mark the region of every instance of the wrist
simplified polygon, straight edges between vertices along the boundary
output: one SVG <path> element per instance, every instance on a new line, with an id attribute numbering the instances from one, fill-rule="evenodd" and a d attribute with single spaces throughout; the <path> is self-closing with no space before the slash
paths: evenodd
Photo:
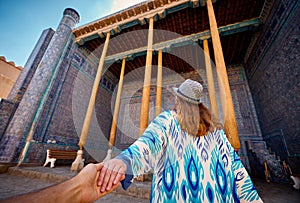
<path id="1" fill-rule="evenodd" d="M 77 178 L 75 177 L 74 177 L 69 180 L 62 183 L 61 183 L 54 188 L 50 188 L 50 190 L 51 194 L 54 199 L 51 201 L 48 202 L 56 202 L 67 203 L 71 201 L 74 202 L 81 202 L 81 189 L 82 191 L 81 183 L 75 179 Z"/>
<path id="2" fill-rule="evenodd" d="M 75 176 L 66 182 L 66 187 L 69 189 L 65 190 L 69 192 L 67 193 L 72 195 L 71 199 L 72 198 L 74 201 L 75 202 L 82 202 L 82 196 L 84 185 L 84 180 L 77 176 Z"/>

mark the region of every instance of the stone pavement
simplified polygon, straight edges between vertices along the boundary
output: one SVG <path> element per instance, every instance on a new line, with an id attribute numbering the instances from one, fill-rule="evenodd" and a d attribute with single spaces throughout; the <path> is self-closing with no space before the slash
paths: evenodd
<path id="1" fill-rule="evenodd" d="M 70 167 L 58 167 L 51 169 L 48 167 L 10 167 L 8 172 L 0 174 L 0 201 L 3 199 L 43 188 L 68 179 L 77 174 L 70 171 Z M 254 178 L 253 181 L 262 199 L 267 203 L 300 203 L 300 191 L 293 189 L 292 184 L 267 183 L 261 179 Z M 126 193 L 120 188 L 97 201 L 97 203 L 112 203 L 116 202 L 121 203 L 149 202 L 149 194 L 150 182 L 142 183 L 133 183 Z"/>

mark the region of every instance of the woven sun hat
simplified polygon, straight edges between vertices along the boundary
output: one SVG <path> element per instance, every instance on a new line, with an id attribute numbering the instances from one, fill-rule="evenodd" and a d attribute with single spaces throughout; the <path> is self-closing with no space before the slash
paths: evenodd
<path id="1" fill-rule="evenodd" d="M 187 79 L 177 88 L 173 87 L 173 90 L 176 95 L 182 99 L 188 102 L 195 104 L 199 104 L 201 103 L 200 99 L 201 95 L 201 93 L 203 90 L 203 88 L 201 84 L 200 83 L 193 80 Z"/>

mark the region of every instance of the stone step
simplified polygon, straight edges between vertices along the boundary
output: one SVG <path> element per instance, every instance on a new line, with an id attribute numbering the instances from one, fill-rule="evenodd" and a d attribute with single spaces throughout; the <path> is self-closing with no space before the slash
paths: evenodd
<path id="1" fill-rule="evenodd" d="M 53 173 L 41 170 L 33 170 L 36 168 L 32 167 L 28 168 L 18 167 L 10 167 L 8 170 L 8 174 L 16 176 L 23 176 L 29 178 L 40 179 L 48 182 L 52 182 L 59 183 L 67 180 L 77 174 L 72 175 L 68 174 L 61 174 Z"/>
<path id="2" fill-rule="evenodd" d="M 30 178 L 35 179 L 40 179 L 48 182 L 52 182 L 59 183 L 67 180 L 71 178 L 77 174 L 77 172 L 74 172 L 70 171 L 70 167 L 58 167 L 52 168 L 46 167 L 42 167 L 38 166 L 40 167 L 10 167 L 8 170 L 8 174 L 16 176 L 21 176 Z M 144 199 L 150 199 L 151 183 L 151 181 L 139 182 L 137 181 L 133 183 L 125 192 L 121 186 L 116 189 L 116 193 Z"/>
<path id="3" fill-rule="evenodd" d="M 0 173 L 6 173 L 8 171 L 9 167 L 10 166 L 6 165 L 0 164 Z"/>

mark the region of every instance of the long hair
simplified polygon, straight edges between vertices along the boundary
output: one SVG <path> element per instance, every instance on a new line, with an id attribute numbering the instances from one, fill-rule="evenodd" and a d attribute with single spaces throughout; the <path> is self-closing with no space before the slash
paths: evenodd
<path id="1" fill-rule="evenodd" d="M 182 130 L 187 132 L 191 135 L 199 137 L 200 136 L 206 135 L 209 131 L 213 131 L 216 128 L 220 129 L 222 126 L 220 122 L 215 118 L 211 118 L 213 117 L 207 107 L 203 104 L 202 103 L 198 104 L 193 104 L 182 99 L 178 97 L 176 97 L 176 103 L 174 109 L 176 110 L 178 117 L 179 122 Z"/>

